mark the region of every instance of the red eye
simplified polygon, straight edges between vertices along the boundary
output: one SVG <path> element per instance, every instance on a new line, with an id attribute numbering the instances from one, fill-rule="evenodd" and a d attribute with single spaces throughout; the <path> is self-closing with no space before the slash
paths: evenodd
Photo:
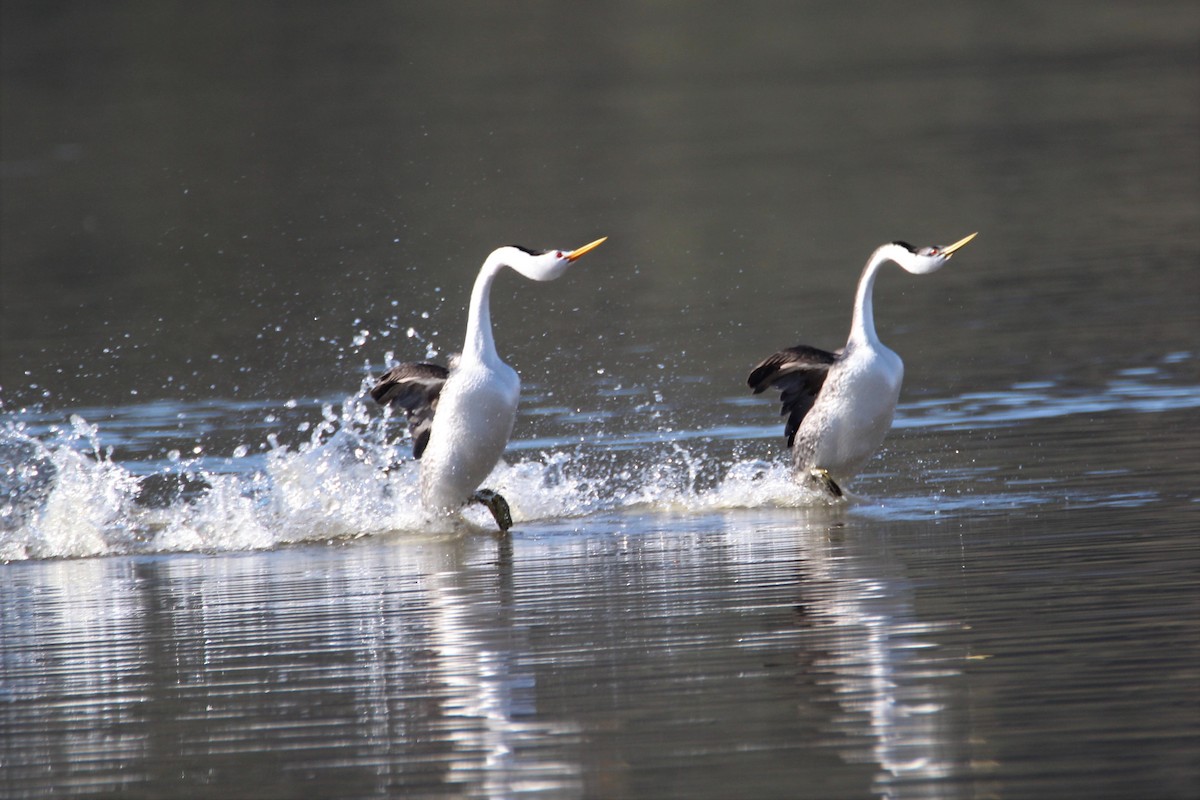
<path id="1" fill-rule="evenodd" d="M 562 251 L 556 251 L 555 256 L 556 254 L 556 258 L 561 259 L 565 256 L 564 255 Z"/>
<path id="2" fill-rule="evenodd" d="M 930 255 L 937 255 L 939 252 L 939 248 L 933 247 L 931 248 L 930 249 Z"/>

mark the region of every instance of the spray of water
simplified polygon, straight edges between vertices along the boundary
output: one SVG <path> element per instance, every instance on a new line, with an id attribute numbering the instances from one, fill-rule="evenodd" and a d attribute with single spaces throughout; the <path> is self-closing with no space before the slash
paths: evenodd
<path id="1" fill-rule="evenodd" d="M 418 490 L 419 462 L 412 460 L 406 437 L 396 438 L 403 425 L 372 409 L 362 390 L 337 405 L 325 405 L 320 421 L 305 425 L 309 438 L 298 446 L 284 446 L 271 434 L 261 447 L 239 446 L 225 459 L 184 459 L 177 450 L 151 468 L 115 462 L 98 427 L 77 416 L 45 436 L 33 436 L 22 423 L 10 421 L 0 428 L 0 560 L 180 551 L 223 551 L 272 548 L 293 543 L 336 540 L 394 532 L 453 534 L 490 530 L 494 525 L 485 509 L 470 506 L 454 516 L 433 515 L 420 506 Z M 486 484 L 509 499 L 517 527 L 549 519 L 575 518 L 625 509 L 701 510 L 824 502 L 801 491 L 790 479 L 784 462 L 726 461 L 702 445 L 668 440 L 624 450 L 583 443 L 510 452 L 511 459 L 499 465 Z"/>

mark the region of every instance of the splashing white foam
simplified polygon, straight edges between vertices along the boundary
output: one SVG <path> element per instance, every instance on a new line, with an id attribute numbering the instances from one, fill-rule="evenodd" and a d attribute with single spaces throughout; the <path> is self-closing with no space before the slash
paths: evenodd
<path id="1" fill-rule="evenodd" d="M 120 464 L 102 447 L 100 430 L 76 417 L 69 426 L 39 440 L 12 421 L 0 429 L 0 560 L 175 551 L 220 551 L 262 549 L 294 543 L 351 538 L 394 531 L 446 533 L 492 529 L 494 524 L 485 509 L 471 506 L 452 519 L 432 514 L 420 507 L 418 487 L 419 464 L 408 455 L 405 445 L 387 441 L 387 416 L 371 418 L 361 393 L 344 401 L 339 410 L 326 406 L 308 441 L 294 449 L 272 443 L 264 456 L 240 444 L 229 458 L 191 461 L 170 456 L 159 464 Z M 785 464 L 751 461 L 724 464 L 714 456 L 669 442 L 624 453 L 621 457 L 582 445 L 523 455 L 522 461 L 500 464 L 485 485 L 508 498 L 516 525 L 634 507 L 679 511 L 803 505 L 824 502 L 801 491 L 791 480 Z M 147 501 L 146 483 L 153 478 L 175 487 L 163 501 Z"/>

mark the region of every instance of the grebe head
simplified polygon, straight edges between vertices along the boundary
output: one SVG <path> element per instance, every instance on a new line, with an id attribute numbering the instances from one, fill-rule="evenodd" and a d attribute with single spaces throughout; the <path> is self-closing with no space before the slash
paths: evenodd
<path id="1" fill-rule="evenodd" d="M 903 268 L 910 273 L 920 275 L 932 273 L 941 268 L 951 257 L 958 250 L 974 239 L 978 233 L 974 233 L 948 246 L 930 246 L 918 248 L 905 242 L 899 241 L 891 243 L 896 247 L 896 252 L 892 254 L 894 260 Z"/>
<path id="2" fill-rule="evenodd" d="M 513 269 L 525 277 L 537 281 L 549 281 L 559 278 L 573 262 L 606 241 L 607 237 L 603 237 L 574 250 L 538 250 L 512 245 L 500 248 L 492 256 L 499 259 L 505 265 Z"/>

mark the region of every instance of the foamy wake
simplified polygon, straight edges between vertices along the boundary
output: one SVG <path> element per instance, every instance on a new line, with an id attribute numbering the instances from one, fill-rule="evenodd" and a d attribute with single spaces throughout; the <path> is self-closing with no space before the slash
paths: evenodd
<path id="1" fill-rule="evenodd" d="M 292 449 L 269 439 L 267 453 L 250 455 L 251 447 L 238 447 L 229 459 L 182 461 L 175 452 L 166 462 L 125 464 L 114 461 L 97 427 L 78 417 L 52 435 L 35 438 L 17 421 L 0 426 L 0 560 L 182 551 L 226 551 L 264 549 L 292 543 L 342 539 L 392 532 L 458 533 L 492 529 L 492 520 L 484 508 L 469 507 L 458 517 L 433 516 L 421 508 L 418 495 L 418 466 L 403 443 L 388 443 L 381 418 L 371 419 L 358 397 L 350 397 L 337 414 L 329 406 L 307 443 Z M 800 506 L 822 501 L 801 491 L 790 479 L 784 462 L 730 461 L 668 441 L 656 448 L 627 449 L 621 454 L 582 447 L 518 453 L 512 463 L 501 463 L 486 484 L 508 498 L 517 525 L 636 508 L 689 511 L 765 506 Z"/>

